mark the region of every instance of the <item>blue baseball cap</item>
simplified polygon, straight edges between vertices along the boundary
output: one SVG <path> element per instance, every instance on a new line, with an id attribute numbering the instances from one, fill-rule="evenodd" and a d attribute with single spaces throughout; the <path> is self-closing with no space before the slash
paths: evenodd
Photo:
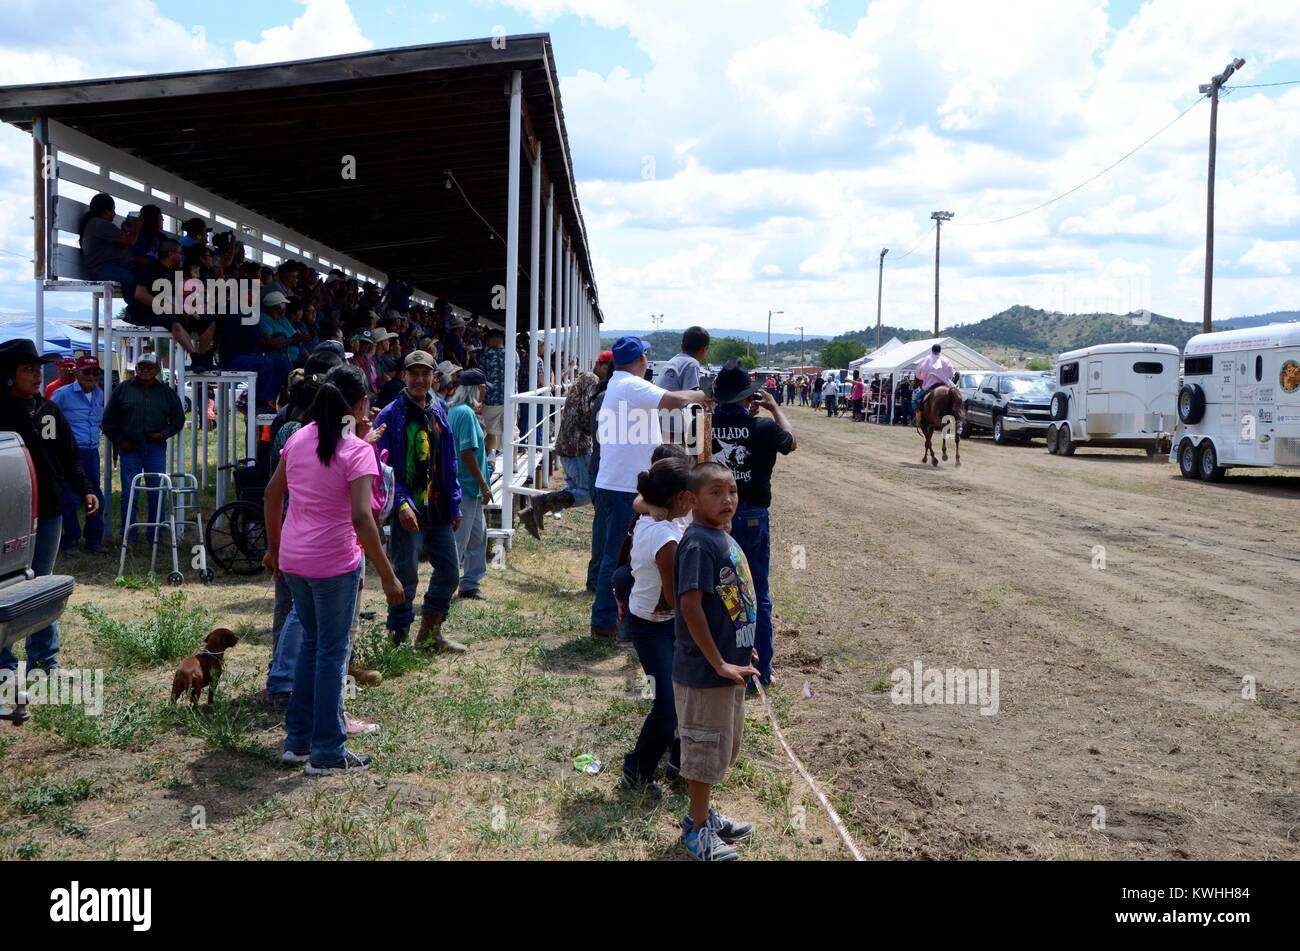
<path id="1" fill-rule="evenodd" d="M 651 349 L 651 345 L 644 339 L 633 336 L 625 336 L 618 339 L 612 347 L 613 361 L 616 366 L 622 366 L 632 364 Z"/>

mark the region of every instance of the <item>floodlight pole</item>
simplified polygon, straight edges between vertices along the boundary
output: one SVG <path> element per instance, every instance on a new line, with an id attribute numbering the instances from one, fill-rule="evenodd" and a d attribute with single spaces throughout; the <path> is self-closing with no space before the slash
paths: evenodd
<path id="1" fill-rule="evenodd" d="M 780 315 L 784 313 L 783 311 L 775 311 L 769 310 L 767 324 L 767 348 L 765 360 L 766 366 L 770 369 L 772 365 L 770 356 L 771 336 L 771 318 L 774 313 Z"/>
<path id="2" fill-rule="evenodd" d="M 883 283 L 883 261 L 889 250 L 888 248 L 883 248 L 880 253 L 878 288 L 878 309 L 876 335 L 876 349 L 880 349 L 881 343 L 882 323 L 881 310 Z"/>
<path id="3" fill-rule="evenodd" d="M 1237 58 L 1227 65 L 1222 73 L 1212 78 L 1210 83 L 1199 87 L 1200 93 L 1209 95 L 1211 103 L 1207 189 L 1207 214 L 1205 268 L 1203 306 L 1203 333 L 1209 333 L 1213 330 L 1211 321 L 1214 238 L 1214 208 L 1217 141 L 1217 114 L 1221 85 L 1246 63 L 1243 59 Z"/>
<path id="4" fill-rule="evenodd" d="M 942 222 L 951 220 L 954 216 L 952 212 L 944 211 L 934 211 L 931 216 L 935 222 L 936 234 L 935 269 L 935 303 L 934 336 L 939 338 L 940 332 L 939 300 L 940 280 L 940 237 Z"/>

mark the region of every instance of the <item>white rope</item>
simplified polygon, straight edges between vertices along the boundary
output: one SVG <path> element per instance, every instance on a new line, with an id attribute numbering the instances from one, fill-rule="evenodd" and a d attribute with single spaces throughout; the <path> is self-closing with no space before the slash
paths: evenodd
<path id="1" fill-rule="evenodd" d="M 799 773 L 818 798 L 848 850 L 856 861 L 865 861 L 864 857 L 848 831 L 845 824 L 811 775 L 806 770 L 785 739 L 761 682 L 755 677 L 754 682 L 772 724 L 778 740 Z"/>

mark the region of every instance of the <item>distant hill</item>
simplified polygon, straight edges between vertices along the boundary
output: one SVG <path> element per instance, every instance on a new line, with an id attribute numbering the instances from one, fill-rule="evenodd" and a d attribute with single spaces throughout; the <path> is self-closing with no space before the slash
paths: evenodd
<path id="1" fill-rule="evenodd" d="M 1300 311 L 1281 311 L 1258 315 L 1237 317 L 1215 323 L 1216 329 L 1230 329 L 1262 326 L 1274 323 L 1284 323 L 1292 321 L 1300 321 Z"/>
<path id="2" fill-rule="evenodd" d="M 705 328 L 713 338 L 735 338 L 765 345 L 767 341 L 766 329 L 748 330 L 728 328 Z M 602 338 L 613 340 L 621 336 L 634 335 L 649 339 L 655 335 L 661 334 L 671 336 L 679 346 L 682 333 L 685 328 L 661 331 L 609 329 L 601 327 Z M 771 339 L 773 345 L 792 341 L 798 344 L 800 335 L 772 332 Z M 805 342 L 815 340 L 828 340 L 826 336 L 813 337 L 805 336 Z"/>

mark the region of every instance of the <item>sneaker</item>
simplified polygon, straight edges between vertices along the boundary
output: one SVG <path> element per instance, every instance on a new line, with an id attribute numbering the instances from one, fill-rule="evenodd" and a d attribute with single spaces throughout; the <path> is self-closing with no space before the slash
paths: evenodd
<path id="1" fill-rule="evenodd" d="M 375 723 L 354 718 L 349 714 L 345 712 L 344 715 L 345 729 L 348 736 L 356 736 L 372 734 L 379 731 L 379 725 Z"/>
<path id="2" fill-rule="evenodd" d="M 343 758 L 329 763 L 319 764 L 308 762 L 305 773 L 312 776 L 324 776 L 367 771 L 372 760 L 369 756 L 356 754 L 345 749 Z"/>
<path id="3" fill-rule="evenodd" d="M 590 630 L 591 636 L 606 639 L 612 639 L 618 634 L 618 624 L 602 627 L 592 626 Z"/>
<path id="4" fill-rule="evenodd" d="M 707 824 L 700 832 L 690 832 L 684 833 L 681 840 L 684 848 L 692 858 L 702 861 L 734 861 L 740 858 L 739 852 L 723 842 L 716 831 Z"/>
<path id="5" fill-rule="evenodd" d="M 728 844 L 746 841 L 752 837 L 754 829 L 753 824 L 740 822 L 721 814 L 710 808 L 706 826 L 714 830 L 722 841 Z M 689 834 L 693 827 L 693 820 L 688 813 L 683 819 L 681 824 L 684 834 Z"/>
<path id="6" fill-rule="evenodd" d="M 309 762 L 310 757 L 308 752 L 300 753 L 294 752 L 287 749 L 283 751 L 281 758 L 281 763 L 285 765 L 300 765 Z"/>
<path id="7" fill-rule="evenodd" d="M 625 770 L 617 788 L 621 792 L 629 796 L 646 797 L 652 801 L 659 801 L 663 794 L 661 787 L 652 779 L 646 779 Z"/>
<path id="8" fill-rule="evenodd" d="M 85 552 L 90 555 L 102 556 L 108 554 L 108 549 L 101 544 L 85 547 Z"/>
<path id="9" fill-rule="evenodd" d="M 472 590 L 462 590 L 458 592 L 458 597 L 461 599 L 482 600 L 482 595 L 479 589 Z"/>
<path id="10" fill-rule="evenodd" d="M 282 712 L 286 710 L 292 696 L 292 692 L 281 692 L 279 693 L 264 693 L 263 695 L 268 706 L 275 710 Z"/>

